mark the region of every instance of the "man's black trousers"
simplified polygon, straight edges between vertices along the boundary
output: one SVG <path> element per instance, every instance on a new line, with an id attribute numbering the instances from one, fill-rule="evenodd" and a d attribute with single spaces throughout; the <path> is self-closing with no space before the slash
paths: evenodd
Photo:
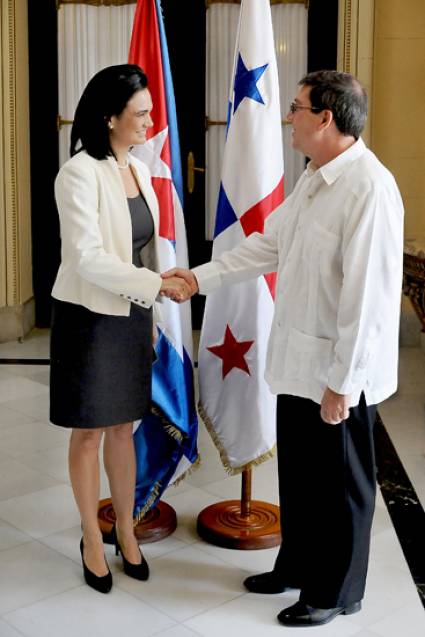
<path id="1" fill-rule="evenodd" d="M 376 479 L 373 439 L 373 428 L 377 406 L 367 406 L 362 393 L 359 405 L 350 409 L 350 417 L 338 425 L 327 424 L 320 418 L 320 406 L 309 399 L 285 395 L 278 396 L 277 409 L 277 443 L 282 539 L 282 544 L 275 565 L 275 570 L 285 584 L 301 589 L 301 600 L 314 607 L 329 608 L 346 606 L 363 598 L 367 571 L 371 527 L 375 503 Z"/>

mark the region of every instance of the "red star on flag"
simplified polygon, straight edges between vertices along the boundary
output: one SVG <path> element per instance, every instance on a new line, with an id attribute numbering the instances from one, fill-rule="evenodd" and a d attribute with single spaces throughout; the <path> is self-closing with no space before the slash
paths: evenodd
<path id="1" fill-rule="evenodd" d="M 234 368 L 240 369 L 250 375 L 250 371 L 247 363 L 245 359 L 245 355 L 255 341 L 237 341 L 227 324 L 224 338 L 224 342 L 220 345 L 213 346 L 206 348 L 214 355 L 222 359 L 223 362 L 222 371 L 223 380 L 229 372 Z"/>

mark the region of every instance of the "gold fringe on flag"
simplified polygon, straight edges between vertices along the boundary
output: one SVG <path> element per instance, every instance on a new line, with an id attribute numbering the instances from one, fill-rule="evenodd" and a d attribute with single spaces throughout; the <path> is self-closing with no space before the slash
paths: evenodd
<path id="1" fill-rule="evenodd" d="M 175 480 L 171 486 L 174 487 L 178 486 L 185 478 L 189 477 L 192 473 L 198 469 L 201 463 L 201 457 L 199 453 L 198 452 L 198 456 L 197 460 L 193 463 L 191 465 L 188 469 Z"/>
<path id="2" fill-rule="evenodd" d="M 151 413 L 152 413 L 159 418 L 164 426 L 165 431 L 174 439 L 182 444 L 183 436 L 181 432 L 170 420 L 166 418 L 162 411 L 155 405 L 151 404 Z"/>
<path id="3" fill-rule="evenodd" d="M 154 486 L 152 490 L 151 494 L 143 507 L 137 515 L 133 520 L 133 525 L 136 526 L 143 518 L 150 509 L 152 507 L 153 503 L 160 493 L 162 485 L 159 480 Z"/>
<path id="4" fill-rule="evenodd" d="M 222 463 L 229 475 L 237 475 L 253 467 L 258 465 L 275 456 L 276 444 L 269 450 L 259 456 L 251 461 L 239 467 L 231 467 L 227 453 L 218 437 L 213 425 L 202 404 L 199 401 L 198 406 L 198 412 L 206 427 L 213 441 L 219 452 Z"/>

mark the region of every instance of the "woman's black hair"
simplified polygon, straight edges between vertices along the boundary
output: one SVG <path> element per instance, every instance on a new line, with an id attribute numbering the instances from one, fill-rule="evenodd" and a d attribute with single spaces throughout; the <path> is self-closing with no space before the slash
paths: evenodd
<path id="1" fill-rule="evenodd" d="M 114 154 L 110 145 L 108 123 L 112 115 L 119 116 L 125 108 L 127 103 L 136 92 L 147 88 L 148 83 L 146 75 L 139 66 L 130 64 L 121 64 L 107 67 L 98 72 L 88 83 L 82 94 L 77 106 L 71 133 L 70 156 L 74 155 L 81 150 L 85 150 L 88 154 L 97 159 L 103 159 Z M 76 148 L 79 141 L 81 146 Z"/>

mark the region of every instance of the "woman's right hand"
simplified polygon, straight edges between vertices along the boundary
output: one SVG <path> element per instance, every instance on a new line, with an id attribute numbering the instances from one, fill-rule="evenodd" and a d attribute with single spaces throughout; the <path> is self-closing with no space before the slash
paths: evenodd
<path id="1" fill-rule="evenodd" d="M 180 277 L 176 276 L 172 276 L 162 280 L 162 284 L 160 290 L 160 295 L 165 296 L 171 299 L 176 302 L 180 303 L 186 301 L 191 297 L 193 293 L 191 289 L 184 279 Z"/>

